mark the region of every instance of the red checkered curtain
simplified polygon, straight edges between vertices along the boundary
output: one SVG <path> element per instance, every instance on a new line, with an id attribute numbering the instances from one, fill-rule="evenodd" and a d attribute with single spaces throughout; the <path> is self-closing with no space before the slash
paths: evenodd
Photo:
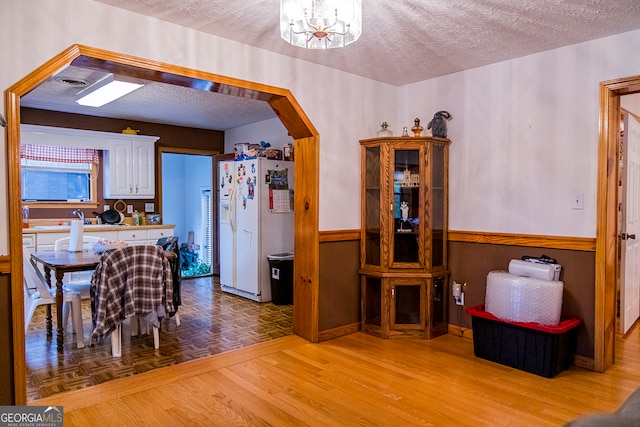
<path id="1" fill-rule="evenodd" d="M 86 148 L 67 147 L 42 145 L 20 144 L 20 157 L 25 159 L 41 161 L 68 163 L 99 163 L 99 155 L 98 150 Z"/>

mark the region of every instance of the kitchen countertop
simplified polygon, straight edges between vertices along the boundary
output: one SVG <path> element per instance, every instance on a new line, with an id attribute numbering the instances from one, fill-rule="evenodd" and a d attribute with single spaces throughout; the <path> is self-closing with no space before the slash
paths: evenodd
<path id="1" fill-rule="evenodd" d="M 109 225 L 102 224 L 100 225 L 93 224 L 89 225 L 85 225 L 84 230 L 99 231 L 109 231 L 128 230 L 141 229 L 139 230 L 150 229 L 175 228 L 175 225 L 171 224 L 159 224 L 135 226 L 126 224 Z M 55 226 L 35 226 L 23 229 L 23 233 L 49 233 L 70 232 L 70 225 L 57 225 Z"/>

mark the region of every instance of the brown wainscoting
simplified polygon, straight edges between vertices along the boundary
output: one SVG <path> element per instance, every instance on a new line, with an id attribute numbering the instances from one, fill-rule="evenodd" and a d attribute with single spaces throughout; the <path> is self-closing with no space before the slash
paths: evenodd
<path id="1" fill-rule="evenodd" d="M 460 231 L 448 232 L 449 250 L 449 268 L 451 272 L 451 280 L 468 284 L 465 291 L 465 306 L 457 306 L 450 300 L 449 314 L 450 332 L 465 335 L 471 330 L 471 318 L 466 313 L 466 308 L 484 303 L 487 273 L 494 270 L 507 270 L 510 259 L 518 259 L 525 255 L 535 256 L 546 255 L 556 259 L 562 266 L 561 279 L 564 283 L 563 314 L 580 316 L 584 323 L 579 330 L 576 365 L 583 367 L 593 366 L 594 347 L 595 255 L 595 238 Z M 320 264 L 321 274 L 320 297 L 320 333 L 329 335 L 329 331 L 348 331 L 347 325 L 352 324 L 359 315 L 359 290 L 358 265 L 360 230 L 320 231 Z"/>
<path id="2" fill-rule="evenodd" d="M 523 255 L 536 256 L 546 255 L 557 260 L 562 267 L 560 278 L 564 285 L 562 311 L 563 315 L 574 315 L 583 319 L 583 325 L 579 327 L 576 354 L 589 358 L 594 358 L 594 332 L 595 314 L 594 310 L 595 290 L 595 251 L 589 251 L 569 249 L 554 249 L 546 247 L 449 241 L 449 268 L 451 272 L 451 280 L 460 283 L 466 283 L 465 292 L 465 306 L 459 306 L 450 300 L 449 309 L 449 323 L 470 329 L 472 325 L 471 318 L 466 312 L 466 308 L 485 303 L 486 279 L 489 272 L 499 270 L 507 271 L 510 259 L 520 259 Z"/>
<path id="3" fill-rule="evenodd" d="M 0 341 L 2 350 L 0 353 L 0 405 L 16 405 L 13 381 L 14 383 L 14 361 L 13 354 L 10 350 L 13 342 L 12 331 L 11 288 L 11 275 L 2 273 L 0 276 Z M 22 327 L 23 323 L 18 326 Z"/>

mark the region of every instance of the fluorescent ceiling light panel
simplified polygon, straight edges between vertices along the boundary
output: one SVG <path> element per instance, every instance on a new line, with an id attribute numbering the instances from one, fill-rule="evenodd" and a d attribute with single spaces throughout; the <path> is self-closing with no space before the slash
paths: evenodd
<path id="1" fill-rule="evenodd" d="M 133 91 L 143 86 L 143 84 L 139 84 L 119 81 L 114 80 L 106 85 L 77 100 L 76 102 L 81 105 L 93 107 L 100 107 Z"/>

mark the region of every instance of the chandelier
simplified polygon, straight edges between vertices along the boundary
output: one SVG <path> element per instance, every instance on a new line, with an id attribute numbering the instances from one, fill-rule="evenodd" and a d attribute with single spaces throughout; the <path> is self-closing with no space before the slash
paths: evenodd
<path id="1" fill-rule="evenodd" d="M 325 49 L 343 47 L 355 42 L 362 33 L 362 0 L 280 0 L 280 27 L 281 37 L 292 45 L 309 49 Z"/>

